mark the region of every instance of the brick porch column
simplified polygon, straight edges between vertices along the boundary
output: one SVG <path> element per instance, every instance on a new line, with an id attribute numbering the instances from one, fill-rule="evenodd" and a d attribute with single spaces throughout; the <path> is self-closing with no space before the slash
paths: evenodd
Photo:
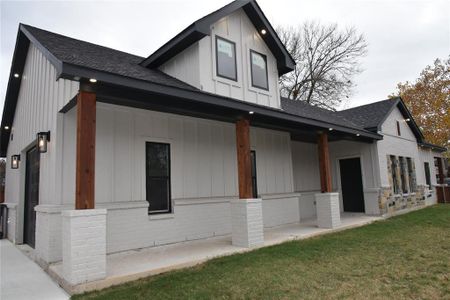
<path id="1" fill-rule="evenodd" d="M 246 118 L 236 121 L 236 142 L 237 152 L 238 174 L 239 198 L 231 201 L 232 235 L 232 244 L 241 247 L 252 247 L 259 246 L 264 244 L 262 207 L 262 199 L 253 199 L 252 190 L 251 167 L 250 136 L 250 121 Z"/>
<path id="2" fill-rule="evenodd" d="M 80 91 L 77 97 L 77 125 L 76 148 L 76 181 L 75 210 L 62 211 L 63 251 L 63 277 L 69 284 L 74 285 L 105 278 L 106 274 L 106 217 L 107 213 L 106 209 L 95 209 L 95 149 L 96 127 L 96 95 L 90 92 Z"/>
<path id="3" fill-rule="evenodd" d="M 315 195 L 318 227 L 325 228 L 334 228 L 340 225 L 339 193 L 333 193 L 332 190 L 331 171 L 329 154 L 328 137 L 327 132 L 320 132 L 318 138 L 318 147 L 319 163 L 321 187 L 321 193 Z"/>

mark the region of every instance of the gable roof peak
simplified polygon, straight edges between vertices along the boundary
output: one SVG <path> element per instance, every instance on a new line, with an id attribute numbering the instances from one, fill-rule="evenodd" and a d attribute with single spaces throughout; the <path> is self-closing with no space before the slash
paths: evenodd
<path id="1" fill-rule="evenodd" d="M 141 62 L 140 65 L 149 68 L 157 68 L 170 59 L 204 37 L 210 34 L 210 26 L 222 18 L 234 12 L 239 9 L 243 9 L 256 29 L 265 29 L 267 33 L 261 37 L 264 41 L 276 59 L 278 71 L 280 76 L 293 70 L 295 66 L 295 61 L 289 53 L 259 6 L 255 0 L 236 0 L 201 18 L 194 22 L 170 40 Z"/>

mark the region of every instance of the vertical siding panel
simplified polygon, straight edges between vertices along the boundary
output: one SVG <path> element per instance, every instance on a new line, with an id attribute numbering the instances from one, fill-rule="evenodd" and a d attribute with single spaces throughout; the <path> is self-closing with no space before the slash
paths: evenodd
<path id="1" fill-rule="evenodd" d="M 56 133 L 57 129 L 56 116 L 57 112 L 55 103 L 62 97 L 57 91 L 63 83 L 59 82 L 55 82 L 56 71 L 50 63 L 37 48 L 30 44 L 26 61 L 22 77 L 22 81 L 19 93 L 14 121 L 12 125 L 14 136 L 14 140 L 9 142 L 7 156 L 9 157 L 13 154 L 21 153 L 24 157 L 22 166 L 25 167 L 25 150 L 36 138 L 37 131 L 51 130 L 51 141 L 49 145 L 49 151 L 41 156 L 40 204 L 52 204 L 62 201 L 61 197 L 56 195 L 57 188 L 55 183 L 56 169 L 56 151 L 63 151 L 56 148 Z M 20 172 L 14 171 L 7 170 L 7 202 L 19 202 L 18 195 L 20 195 Z M 73 82 L 72 85 L 78 86 L 78 82 Z M 65 98 L 61 101 L 67 101 Z"/>
<path id="2" fill-rule="evenodd" d="M 113 201 L 130 201 L 132 193 L 132 184 L 130 180 L 132 177 L 132 171 L 130 167 L 131 158 L 132 132 L 132 119 L 129 112 L 119 110 L 114 113 L 114 124 L 112 124 L 112 128 L 114 128 L 114 143 L 112 148 L 114 154 L 113 163 L 108 162 L 114 166 L 112 172 L 114 179 L 114 188 Z"/>
<path id="3" fill-rule="evenodd" d="M 183 181 L 184 165 L 183 156 L 184 150 L 183 127 L 183 119 L 175 116 L 169 118 L 169 137 L 171 144 L 171 173 L 172 177 L 171 186 L 172 198 L 183 198 Z"/>

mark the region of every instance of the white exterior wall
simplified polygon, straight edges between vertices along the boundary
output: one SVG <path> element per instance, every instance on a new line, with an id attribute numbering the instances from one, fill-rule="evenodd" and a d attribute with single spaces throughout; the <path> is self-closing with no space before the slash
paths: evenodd
<path id="1" fill-rule="evenodd" d="M 402 115 L 399 109 L 395 108 L 382 125 L 381 129 L 381 133 L 384 139 L 377 142 L 379 163 L 380 167 L 381 186 L 385 187 L 389 186 L 387 166 L 387 155 L 410 157 L 415 160 L 417 185 L 426 185 L 423 165 L 421 162 L 417 141 L 412 131 Z M 401 136 L 397 136 L 397 128 L 396 121 L 400 121 Z"/>
<path id="2" fill-rule="evenodd" d="M 315 193 L 320 193 L 320 178 L 318 156 L 317 144 L 297 142 L 298 141 L 292 141 L 292 156 L 294 180 L 294 190 L 301 194 L 299 206 L 300 214 L 300 219 L 306 219 L 316 217 Z"/>
<path id="3" fill-rule="evenodd" d="M 370 144 L 347 141 L 329 142 L 330 160 L 333 191 L 339 192 L 339 197 L 341 212 L 343 209 L 343 203 L 340 182 L 339 159 L 359 157 L 361 161 L 365 207 L 366 214 L 379 214 L 378 201 L 378 196 L 379 178 L 377 165 L 378 163 L 376 144 Z M 320 176 L 317 144 L 297 142 L 293 140 L 292 145 L 293 168 L 294 180 L 294 190 L 301 194 L 300 199 L 300 218 L 311 218 L 316 216 L 315 194 L 320 192 Z"/>
<path id="4" fill-rule="evenodd" d="M 378 200 L 380 181 L 379 177 L 377 149 L 377 143 L 361 143 L 349 141 L 339 141 L 329 143 L 330 159 L 332 174 L 332 180 L 333 190 L 338 191 L 341 211 L 343 211 L 343 202 L 341 184 L 341 180 L 339 164 L 339 159 L 354 158 L 360 157 L 365 209 L 365 214 L 375 215 L 379 214 L 379 207 Z"/>
<path id="5" fill-rule="evenodd" d="M 424 163 L 428 162 L 430 170 L 430 180 L 431 186 L 427 186 L 427 191 L 425 196 L 427 204 L 433 204 L 437 203 L 437 199 L 435 186 L 437 185 L 436 174 L 436 169 L 434 163 L 434 158 L 443 156 L 439 153 L 435 152 L 428 148 L 419 148 L 420 163 L 422 167 L 424 179 L 424 184 L 426 184 L 425 170 Z M 417 172 L 417 166 L 416 169 Z"/>
<path id="6" fill-rule="evenodd" d="M 165 63 L 160 67 L 160 70 L 197 88 L 201 90 L 200 77 L 200 70 L 199 47 L 199 43 L 197 42 L 192 45 Z"/>
<path id="7" fill-rule="evenodd" d="M 277 62 L 275 58 L 243 10 L 240 9 L 220 20 L 211 27 L 211 34 L 205 37 L 161 66 L 160 69 L 168 74 L 205 91 L 216 94 L 271 107 L 280 108 L 280 96 L 279 92 Z M 232 41 L 236 43 L 237 81 L 235 81 L 216 76 L 216 56 L 215 47 L 216 35 Z M 269 91 L 252 87 L 251 82 L 250 59 L 250 48 L 267 56 Z"/>
<path id="8" fill-rule="evenodd" d="M 7 159 L 5 197 L 7 203 L 17 203 L 17 226 L 15 239 L 19 244 L 22 240 L 23 227 L 24 183 L 26 164 L 26 150 L 35 143 L 37 133 L 41 131 L 51 131 L 51 140 L 48 145 L 48 152 L 40 156 L 40 177 L 39 204 L 58 204 L 61 200 L 59 195 L 61 183 L 60 171 L 62 166 L 60 147 L 62 142 L 61 135 L 61 115 L 57 113 L 66 103 L 76 95 L 79 89 L 78 82 L 62 79 L 57 80 L 55 68 L 51 64 L 36 47 L 30 44 L 22 78 L 14 120 L 11 133 L 13 137 L 9 143 L 7 151 Z M 19 169 L 11 170 L 10 165 L 10 157 L 15 154 L 21 154 L 21 160 Z M 40 246 L 36 237 L 36 248 Z M 35 230 L 39 231 L 39 222 Z"/>
<path id="9" fill-rule="evenodd" d="M 96 157 L 96 208 L 108 208 L 107 223 L 107 253 L 227 234 L 231 233 L 230 201 L 238 196 L 236 140 L 234 124 L 99 103 L 97 107 Z M 263 199 L 264 226 L 273 226 L 299 221 L 298 199 L 293 194 L 293 184 L 290 145 L 290 137 L 288 133 L 256 128 L 251 128 L 251 147 L 256 151 L 257 163 L 258 191 Z M 151 141 L 171 143 L 171 187 L 173 203 L 173 214 L 148 216 L 145 192 L 145 141 Z M 68 162 L 64 167 L 63 200 L 67 207 L 73 206 L 75 191 L 75 139 L 76 119 L 75 108 L 64 115 L 64 160 Z"/>

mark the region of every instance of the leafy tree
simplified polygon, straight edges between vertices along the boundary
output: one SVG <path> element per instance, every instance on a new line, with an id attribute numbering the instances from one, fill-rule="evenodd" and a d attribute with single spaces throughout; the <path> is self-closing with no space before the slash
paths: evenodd
<path id="1" fill-rule="evenodd" d="M 295 70 L 282 76 L 280 80 L 281 91 L 282 95 L 294 100 L 301 100 L 320 107 L 334 110 L 344 101 L 348 99 L 354 86 L 352 78 L 362 71 L 359 66 L 359 59 L 367 53 L 367 44 L 363 35 L 358 33 L 355 28 L 340 30 L 336 24 L 326 26 L 316 22 L 305 22 L 297 28 L 291 27 L 277 27 L 277 33 L 296 63 Z"/>
<path id="2" fill-rule="evenodd" d="M 422 130 L 427 141 L 450 149 L 450 56 L 446 59 L 436 59 L 433 65 L 429 65 L 420 73 L 420 77 L 413 83 L 407 81 L 397 85 L 397 91 L 392 96 L 401 96 L 419 126 Z M 445 154 L 450 157 L 449 150 Z"/>

